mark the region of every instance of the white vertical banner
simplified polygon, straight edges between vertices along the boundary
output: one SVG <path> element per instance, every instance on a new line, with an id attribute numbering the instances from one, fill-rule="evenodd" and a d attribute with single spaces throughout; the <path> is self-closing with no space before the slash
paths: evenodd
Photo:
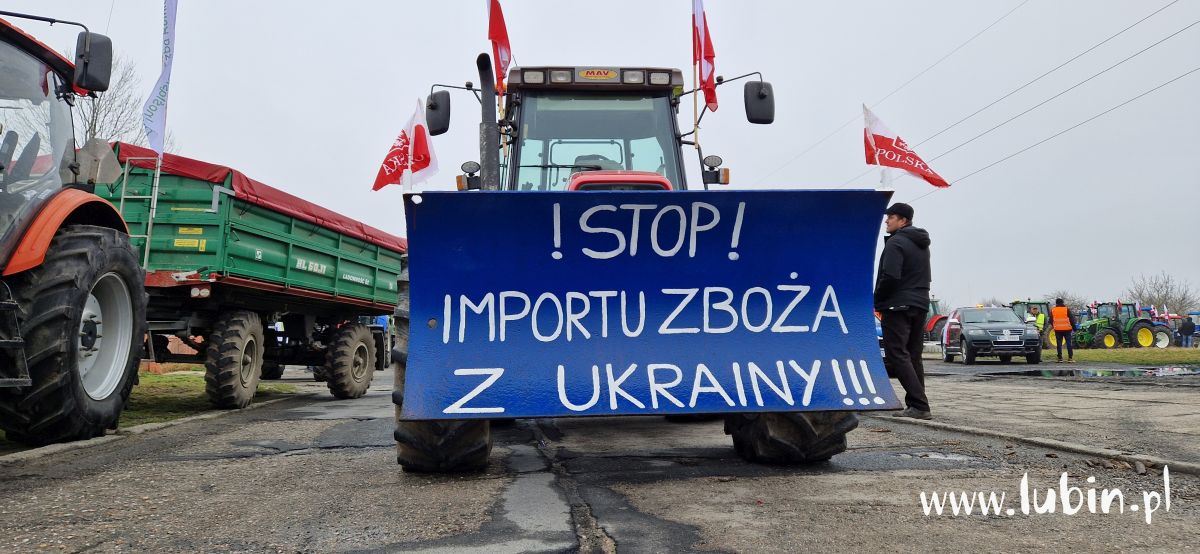
<path id="1" fill-rule="evenodd" d="M 164 0 L 163 38 L 162 47 L 162 72 L 154 88 L 144 104 L 142 117 L 144 129 L 151 148 L 161 156 L 163 154 L 166 130 L 167 104 L 175 41 L 175 24 L 177 4 L 178 0 Z"/>

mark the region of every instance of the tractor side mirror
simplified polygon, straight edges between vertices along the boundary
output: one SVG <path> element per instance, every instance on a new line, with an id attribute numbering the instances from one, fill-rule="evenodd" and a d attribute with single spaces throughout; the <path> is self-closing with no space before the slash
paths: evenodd
<path id="1" fill-rule="evenodd" d="M 436 136 L 447 132 L 449 128 L 451 111 L 450 95 L 449 91 L 443 90 L 432 93 L 428 101 L 426 108 L 426 118 L 429 131 L 431 135 Z"/>
<path id="2" fill-rule="evenodd" d="M 768 82 L 762 81 L 747 81 L 744 86 L 744 100 L 746 116 L 750 123 L 759 124 L 769 124 L 774 121 L 775 105 L 772 85 Z"/>
<path id="3" fill-rule="evenodd" d="M 85 31 L 78 34 L 76 49 L 75 72 L 73 76 L 73 82 L 75 86 L 89 91 L 100 92 L 108 90 L 111 76 L 112 58 L 112 44 L 110 39 L 103 35 Z"/>

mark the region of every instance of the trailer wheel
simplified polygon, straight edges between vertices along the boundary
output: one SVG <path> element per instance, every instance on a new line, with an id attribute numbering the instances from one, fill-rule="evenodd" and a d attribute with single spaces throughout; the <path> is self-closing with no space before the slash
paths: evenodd
<path id="1" fill-rule="evenodd" d="M 734 448 L 738 455 L 747 461 L 771 464 L 794 464 L 822 462 L 847 449 L 846 434 L 858 426 L 858 418 L 854 412 L 830 412 L 762 413 L 742 413 L 725 416 L 725 433 L 732 436 Z"/>
<path id="2" fill-rule="evenodd" d="M 57 232 L 41 266 L 14 276 L 9 282 L 18 311 L 32 387 L 0 394 L 0 425 L 9 439 L 35 445 L 91 438 L 115 428 L 133 386 L 137 383 L 137 370 L 146 337 L 144 274 L 126 235 L 112 229 L 74 224 Z M 16 363 L 15 359 L 0 353 L 0 363 Z M 8 350 L 14 357 L 20 350 Z"/>
<path id="3" fill-rule="evenodd" d="M 222 314 L 214 325 L 213 329 L 206 339 L 207 348 L 206 373 L 206 393 L 211 403 L 218 408 L 243 408 L 251 403 L 261 376 L 265 346 L 262 323 L 258 314 L 250 311 L 240 310 Z"/>
<path id="4" fill-rule="evenodd" d="M 326 354 L 326 365 L 327 385 L 331 393 L 337 398 L 348 399 L 361 397 L 366 393 L 372 380 L 377 357 L 375 350 L 375 341 L 368 326 L 360 324 L 344 325 L 338 330 L 332 344 Z"/>
<path id="5" fill-rule="evenodd" d="M 265 380 L 277 380 L 282 377 L 284 370 L 284 366 L 274 361 L 265 361 L 262 363 L 261 378 Z"/>

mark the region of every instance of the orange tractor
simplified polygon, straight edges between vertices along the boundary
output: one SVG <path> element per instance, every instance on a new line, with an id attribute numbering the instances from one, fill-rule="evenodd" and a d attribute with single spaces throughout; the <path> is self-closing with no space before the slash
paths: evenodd
<path id="1" fill-rule="evenodd" d="M 136 379 L 145 333 L 144 275 L 130 242 L 125 221 L 111 204 L 95 195 L 89 180 L 100 175 L 101 160 L 76 149 L 71 110 L 76 100 L 108 89 L 113 49 L 108 38 L 86 30 L 79 34 L 73 62 L 6 21 L 0 18 L 0 426 L 9 440 L 40 444 L 95 437 L 115 426 Z M 81 24 L 2 11 L 0 15 L 52 23 Z"/>

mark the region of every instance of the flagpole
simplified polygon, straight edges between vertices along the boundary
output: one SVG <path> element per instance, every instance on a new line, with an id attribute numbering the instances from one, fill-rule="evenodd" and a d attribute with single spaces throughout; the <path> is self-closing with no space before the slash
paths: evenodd
<path id="1" fill-rule="evenodd" d="M 699 91 L 698 82 L 698 62 L 693 62 L 693 90 L 692 94 L 693 98 L 693 141 L 695 149 L 699 150 L 700 148 L 698 134 L 698 123 L 699 119 L 698 98 Z"/>

